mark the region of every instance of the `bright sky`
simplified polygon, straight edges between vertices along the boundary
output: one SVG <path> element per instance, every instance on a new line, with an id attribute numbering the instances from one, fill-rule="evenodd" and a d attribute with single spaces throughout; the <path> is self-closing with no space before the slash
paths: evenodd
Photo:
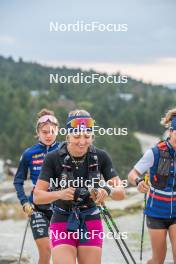
<path id="1" fill-rule="evenodd" d="M 64 65 L 86 69 L 92 68 L 100 71 L 111 72 L 115 72 L 119 71 L 123 73 L 148 82 L 166 84 L 176 83 L 176 21 L 175 16 L 176 4 L 176 0 L 143 0 L 111 0 L 107 1 L 97 0 L 82 1 L 82 0 L 73 1 L 67 0 L 62 1 L 54 0 L 39 1 L 34 0 L 26 1 L 22 0 L 0 1 L 0 55 L 7 56 L 11 56 L 16 59 L 20 57 L 28 61 L 35 61 L 54 66 L 60 66 Z M 52 20 L 61 24 L 75 23 L 78 21 L 85 23 L 90 23 L 94 21 L 105 24 L 128 24 L 128 32 L 102 32 L 98 31 L 92 32 L 49 32 L 49 24 Z"/>

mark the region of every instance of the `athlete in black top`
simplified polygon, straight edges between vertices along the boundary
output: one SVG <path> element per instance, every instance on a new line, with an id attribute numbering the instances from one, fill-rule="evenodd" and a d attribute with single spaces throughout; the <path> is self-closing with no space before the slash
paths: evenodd
<path id="1" fill-rule="evenodd" d="M 52 218 L 50 227 L 53 262 L 58 264 L 75 263 L 77 258 L 79 263 L 83 264 L 92 263 L 101 263 L 101 254 L 102 238 L 99 236 L 102 231 L 102 225 L 96 205 L 104 202 L 109 194 L 113 200 L 119 200 L 124 198 L 124 190 L 120 185 L 121 181 L 113 167 L 109 156 L 105 151 L 95 148 L 92 144 L 93 139 L 91 123 L 92 119 L 88 113 L 84 111 L 77 110 L 70 113 L 67 122 L 67 129 L 77 129 L 76 131 L 70 130 L 67 137 L 67 142 L 57 151 L 48 154 L 45 159 L 40 176 L 35 189 L 34 197 L 35 203 L 54 203 L 54 213 Z M 76 239 L 68 232 L 82 230 L 92 234 L 97 231 L 98 235 L 85 240 L 85 237 Z M 96 187 L 97 191 L 96 195 L 91 192 L 92 187 Z M 100 176 L 103 176 L 105 182 L 109 182 L 109 186 L 105 185 Z M 54 190 L 51 192 L 47 192 L 49 186 Z M 67 236 L 61 239 L 61 233 L 63 233 Z M 78 183 L 78 187 L 74 186 L 75 182 Z M 67 186 L 62 186 L 63 182 Z"/>

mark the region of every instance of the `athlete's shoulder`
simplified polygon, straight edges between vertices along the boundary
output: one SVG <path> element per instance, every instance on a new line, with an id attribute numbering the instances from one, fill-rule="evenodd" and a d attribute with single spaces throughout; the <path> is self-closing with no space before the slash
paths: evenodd
<path id="1" fill-rule="evenodd" d="M 30 158 L 31 156 L 40 152 L 43 150 L 43 146 L 38 143 L 36 144 L 35 144 L 25 149 L 23 153 L 22 152 L 22 157 L 26 158 Z"/>
<path id="2" fill-rule="evenodd" d="M 60 142 L 55 142 L 49 147 L 49 151 L 52 151 L 59 148 L 60 144 Z"/>
<path id="3" fill-rule="evenodd" d="M 47 153 L 46 157 L 49 159 L 55 159 L 59 157 L 59 148 L 57 148 Z"/>
<path id="4" fill-rule="evenodd" d="M 59 162 L 60 164 L 60 158 L 59 154 L 58 149 L 56 149 L 52 151 L 47 153 L 44 159 L 43 167 L 44 166 L 54 166 L 54 167 L 58 165 Z"/>
<path id="5" fill-rule="evenodd" d="M 97 155 L 99 157 L 106 158 L 110 158 L 110 156 L 107 152 L 106 150 L 102 149 L 99 148 L 92 145 L 92 147 L 94 151 Z"/>
<path id="6" fill-rule="evenodd" d="M 37 151 L 41 150 L 40 151 L 44 149 L 44 146 L 42 145 L 43 144 L 37 143 L 33 145 L 32 146 L 27 148 L 25 151 L 25 153 L 28 153 L 29 154 L 33 152 Z"/>

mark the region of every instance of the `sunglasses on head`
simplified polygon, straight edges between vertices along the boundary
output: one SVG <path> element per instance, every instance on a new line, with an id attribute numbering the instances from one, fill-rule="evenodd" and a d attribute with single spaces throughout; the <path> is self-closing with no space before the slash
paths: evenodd
<path id="1" fill-rule="evenodd" d="M 37 126 L 38 125 L 42 123 L 48 122 L 48 121 L 57 125 L 58 123 L 58 122 L 55 116 L 49 115 L 45 115 L 41 117 L 40 117 L 37 122 Z"/>
<path id="2" fill-rule="evenodd" d="M 94 125 L 95 121 L 91 118 L 87 117 L 89 118 L 77 118 L 71 120 L 71 122 L 70 120 L 68 124 L 73 128 L 80 128 L 78 127 L 83 128 L 92 128 Z"/>

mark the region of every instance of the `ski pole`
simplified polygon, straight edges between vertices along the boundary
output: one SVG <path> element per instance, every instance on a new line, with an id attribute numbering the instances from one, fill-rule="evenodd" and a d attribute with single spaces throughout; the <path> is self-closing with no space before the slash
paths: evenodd
<path id="1" fill-rule="evenodd" d="M 116 223 L 114 221 L 112 216 L 106 206 L 104 204 L 100 206 L 100 209 L 103 214 L 103 217 L 107 225 L 109 229 L 112 228 L 109 223 L 109 222 L 106 216 L 108 216 L 111 222 L 111 223 L 116 231 L 119 235 L 122 242 L 130 257 L 134 264 L 136 264 L 136 262 L 129 249 L 127 245 L 122 237 L 118 228 L 117 227 Z M 123 251 L 119 242 L 120 241 L 116 241 L 116 242 L 118 245 L 121 252 L 123 255 L 124 257 L 124 254 L 122 252 Z M 97 189 L 94 188 L 90 191 L 92 191 L 96 194 L 97 193 Z M 127 259 L 127 261 L 129 261 L 128 260 L 125 255 L 125 260 Z M 109 225 L 111 227 L 109 228 Z M 126 262 L 128 263 L 129 263 L 129 262 Z"/>
<path id="2" fill-rule="evenodd" d="M 107 215 L 109 218 L 111 222 L 114 227 L 114 228 L 116 231 L 120 236 L 120 238 L 129 255 L 134 264 L 136 264 L 136 262 L 133 256 L 132 255 L 132 254 L 129 249 L 127 245 L 122 237 L 118 228 L 112 216 L 109 211 L 105 205 L 103 205 L 104 210 Z"/>
<path id="3" fill-rule="evenodd" d="M 103 207 L 100 206 L 100 211 L 103 218 L 107 226 L 112 234 L 115 241 L 118 246 L 120 251 L 124 258 L 127 264 L 130 264 L 120 244 L 118 240 L 115 236 L 115 234 L 110 224 L 104 211 Z"/>
<path id="4" fill-rule="evenodd" d="M 145 214 L 144 209 L 145 211 L 146 205 L 147 193 L 145 193 L 144 196 L 144 203 L 143 216 L 142 227 L 141 238 L 140 253 L 140 260 L 142 264 L 143 252 L 143 246 L 144 238 L 145 222 Z M 144 178 L 144 182 L 147 183 L 148 181 L 148 179 L 149 177 L 147 173 Z"/>
<path id="5" fill-rule="evenodd" d="M 20 254 L 19 258 L 18 263 L 19 264 L 21 263 L 21 259 L 23 251 L 25 240 L 27 232 L 28 226 L 30 222 L 30 217 L 28 217 L 26 224 L 24 233 L 23 237 L 23 241 L 22 242 Z"/>

